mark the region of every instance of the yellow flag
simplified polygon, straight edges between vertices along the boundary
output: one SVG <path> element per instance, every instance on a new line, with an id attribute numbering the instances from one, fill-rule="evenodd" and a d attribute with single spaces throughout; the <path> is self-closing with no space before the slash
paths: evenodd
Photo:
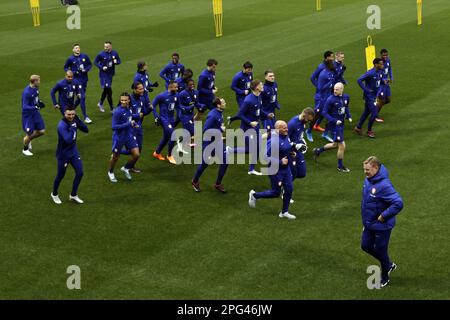
<path id="1" fill-rule="evenodd" d="M 422 0 L 417 0 L 417 7 L 418 21 L 418 25 L 422 25 Z"/>
<path id="2" fill-rule="evenodd" d="M 371 36 L 368 36 L 367 39 L 367 46 L 365 49 L 366 58 L 367 70 L 369 70 L 373 68 L 373 61 L 376 57 L 376 50 L 374 45 L 373 45 Z"/>
<path id="3" fill-rule="evenodd" d="M 317 11 L 321 11 L 321 0 L 316 0 L 316 9 Z"/>
<path id="4" fill-rule="evenodd" d="M 35 27 L 40 26 L 40 7 L 39 0 L 30 0 L 30 4 L 32 15 L 33 20 L 33 24 Z"/>
<path id="5" fill-rule="evenodd" d="M 222 0 L 212 0 L 213 2 L 213 11 L 215 26 L 216 37 L 219 37 L 223 35 L 222 24 L 223 26 L 223 11 Z"/>

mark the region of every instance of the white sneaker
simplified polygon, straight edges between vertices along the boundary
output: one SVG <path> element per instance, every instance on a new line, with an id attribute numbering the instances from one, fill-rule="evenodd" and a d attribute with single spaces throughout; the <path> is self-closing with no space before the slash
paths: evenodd
<path id="1" fill-rule="evenodd" d="M 130 173 L 129 174 L 129 169 L 124 168 L 126 167 L 121 167 L 121 169 L 120 169 L 124 174 L 128 180 L 132 180 L 132 177 Z"/>
<path id="2" fill-rule="evenodd" d="M 23 150 L 22 148 L 22 151 L 23 155 L 28 156 L 33 156 L 33 152 L 32 154 L 31 152 L 28 148 L 28 150 Z"/>
<path id="3" fill-rule="evenodd" d="M 102 104 L 100 104 L 100 101 L 97 106 L 99 107 L 100 112 L 103 112 L 104 114 L 105 110 Z"/>
<path id="4" fill-rule="evenodd" d="M 249 176 L 250 175 L 254 175 L 261 176 L 262 174 L 261 172 L 254 170 L 250 171 L 248 171 Z"/>
<path id="5" fill-rule="evenodd" d="M 252 189 L 249 193 L 249 198 L 248 202 L 250 207 L 253 208 L 257 207 L 256 206 L 256 197 L 255 199 L 254 194 L 257 193 L 253 190 Z"/>
<path id="6" fill-rule="evenodd" d="M 115 174 L 108 171 L 108 176 L 110 180 L 112 183 L 116 183 L 118 182 L 115 176 Z"/>
<path id="7" fill-rule="evenodd" d="M 83 204 L 85 202 L 79 198 L 78 195 L 74 196 L 69 195 L 69 200 L 72 201 L 73 201 L 79 204 Z"/>
<path id="8" fill-rule="evenodd" d="M 291 214 L 287 212 L 283 213 L 280 212 L 279 215 L 280 218 L 295 219 L 296 219 L 296 216 Z"/>
<path id="9" fill-rule="evenodd" d="M 184 154 L 188 154 L 189 153 L 182 148 L 182 143 L 181 145 L 180 141 L 177 141 L 177 152 L 180 153 L 180 152 Z"/>
<path id="10" fill-rule="evenodd" d="M 88 117 L 86 117 L 84 122 L 88 124 L 92 123 L 92 120 Z"/>
<path id="11" fill-rule="evenodd" d="M 28 146 L 28 148 L 31 152 L 32 148 L 32 145 L 31 140 Z"/>
<path id="12" fill-rule="evenodd" d="M 59 204 L 58 205 L 62 203 L 62 202 L 59 197 L 58 195 L 53 195 L 52 191 L 51 193 L 51 197 L 55 204 Z"/>

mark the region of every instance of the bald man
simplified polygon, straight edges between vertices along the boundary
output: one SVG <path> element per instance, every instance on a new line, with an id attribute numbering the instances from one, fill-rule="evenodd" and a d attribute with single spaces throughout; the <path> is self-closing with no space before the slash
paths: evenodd
<path id="1" fill-rule="evenodd" d="M 40 75 L 30 75 L 30 84 L 25 87 L 22 94 L 22 123 L 23 129 L 26 135 L 23 139 L 23 148 L 22 153 L 26 156 L 34 156 L 31 152 L 31 141 L 45 134 L 45 125 L 39 110 L 45 107 L 45 105 L 39 98 Z"/>
<path id="2" fill-rule="evenodd" d="M 288 210 L 293 190 L 291 169 L 290 169 L 289 164 L 290 160 L 296 155 L 295 150 L 295 144 L 291 143 L 288 133 L 288 124 L 284 121 L 280 120 L 275 123 L 275 132 L 273 132 L 271 138 L 268 140 L 267 155 L 270 162 L 270 166 L 277 166 L 278 161 L 278 169 L 276 173 L 272 175 L 269 175 L 271 185 L 271 189 L 261 192 L 257 192 L 254 190 L 249 191 L 249 205 L 251 208 L 255 208 L 257 199 L 270 198 L 279 198 L 283 187 L 284 192 L 281 212 L 279 214 L 279 218 L 296 219 L 296 216 L 289 213 Z"/>
<path id="3" fill-rule="evenodd" d="M 65 72 L 65 78 L 61 80 L 52 88 L 51 92 L 51 96 L 53 104 L 55 108 L 60 110 L 61 114 L 64 115 L 65 109 L 69 107 L 74 108 L 80 103 L 81 93 L 80 94 L 81 87 L 78 83 L 74 81 L 74 76 L 73 71 L 69 70 Z M 56 99 L 56 93 L 58 93 L 58 102 Z"/>
<path id="4" fill-rule="evenodd" d="M 324 106 L 323 113 L 324 117 L 329 121 L 329 126 L 333 136 L 333 142 L 325 145 L 323 147 L 314 149 L 314 158 L 316 162 L 321 153 L 328 150 L 338 149 L 337 153 L 338 165 L 337 167 L 338 171 L 347 173 L 351 170 L 344 166 L 343 161 L 346 145 L 344 139 L 344 123 L 346 118 L 352 123 L 351 115 L 349 109 L 349 102 L 350 98 L 349 95 L 343 93 L 344 91 L 344 87 L 343 83 L 339 82 L 334 85 L 334 94 L 327 99 Z"/>

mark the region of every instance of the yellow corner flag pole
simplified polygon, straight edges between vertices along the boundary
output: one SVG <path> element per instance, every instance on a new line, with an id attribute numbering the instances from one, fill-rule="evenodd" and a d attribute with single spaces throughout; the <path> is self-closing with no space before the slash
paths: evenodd
<path id="1" fill-rule="evenodd" d="M 373 44 L 371 36 L 368 36 L 367 39 L 367 47 L 365 48 L 366 60 L 367 70 L 369 70 L 373 68 L 373 61 L 376 57 L 376 50 L 374 45 Z"/>
<path id="2" fill-rule="evenodd" d="M 213 10 L 215 26 L 216 37 L 221 37 L 223 34 L 222 26 L 223 22 L 223 13 L 222 0 L 212 0 L 213 2 Z"/>
<path id="3" fill-rule="evenodd" d="M 321 9 L 321 0 L 316 0 L 316 9 L 317 11 L 321 11 L 322 7 Z"/>
<path id="4" fill-rule="evenodd" d="M 40 26 L 40 7 L 39 0 L 30 0 L 30 4 L 32 15 L 33 20 L 33 24 L 35 27 Z"/>
<path id="5" fill-rule="evenodd" d="M 418 25 L 422 25 L 422 0 L 417 0 L 417 9 L 418 21 Z"/>

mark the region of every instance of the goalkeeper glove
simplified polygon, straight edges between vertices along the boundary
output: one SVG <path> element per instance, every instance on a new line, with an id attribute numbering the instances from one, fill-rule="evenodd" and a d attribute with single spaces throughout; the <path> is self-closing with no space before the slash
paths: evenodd
<path id="1" fill-rule="evenodd" d="M 40 100 L 39 100 L 37 104 L 37 108 L 40 109 L 44 108 L 45 106 L 44 102 Z"/>

